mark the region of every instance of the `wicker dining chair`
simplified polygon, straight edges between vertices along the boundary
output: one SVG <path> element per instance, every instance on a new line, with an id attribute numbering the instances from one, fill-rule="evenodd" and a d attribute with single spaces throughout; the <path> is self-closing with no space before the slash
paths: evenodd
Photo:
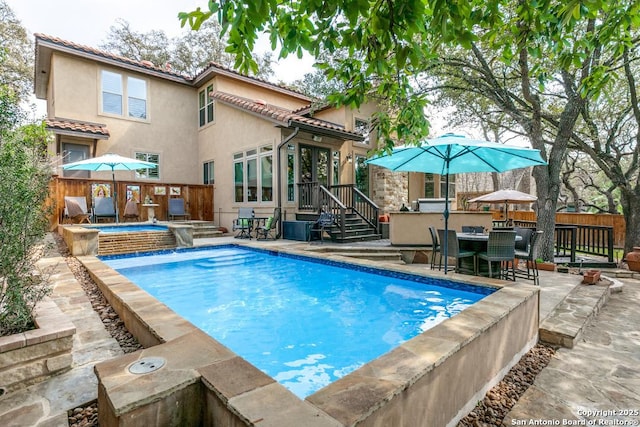
<path id="1" fill-rule="evenodd" d="M 442 256 L 440 244 L 438 240 L 438 236 L 435 227 L 431 226 L 428 226 L 432 241 L 432 250 L 431 265 L 431 269 L 434 270 L 435 268 L 435 263 L 436 255 Z"/>
<path id="2" fill-rule="evenodd" d="M 473 258 L 473 269 L 464 269 L 475 275 L 477 272 L 476 252 L 467 250 L 460 249 L 456 230 L 447 230 L 447 251 L 446 253 L 448 258 L 455 258 L 454 272 L 458 273 L 462 270 L 460 261 L 465 258 Z M 440 256 L 441 254 L 439 268 L 441 270 L 442 263 L 442 259 L 444 255 L 444 242 L 445 230 L 441 229 L 438 229 L 438 237 L 441 245 Z"/>
<path id="3" fill-rule="evenodd" d="M 516 235 L 515 231 L 490 231 L 489 234 L 486 252 L 477 253 L 478 261 L 483 260 L 487 261 L 488 267 L 489 277 L 493 277 L 492 264 L 499 261 L 500 265 L 498 273 L 498 277 L 508 279 L 510 269 L 513 281 L 515 281 L 515 247 Z"/>
<path id="4" fill-rule="evenodd" d="M 533 280 L 534 285 L 539 285 L 539 278 L 537 264 L 535 261 L 538 256 L 539 247 L 543 231 L 534 231 L 530 236 L 527 246 L 524 250 L 516 248 L 515 253 L 515 257 L 519 260 L 524 260 L 527 268 L 526 272 L 526 276 L 524 271 L 517 270 L 516 273 L 520 277 L 525 278 L 529 280 Z"/>

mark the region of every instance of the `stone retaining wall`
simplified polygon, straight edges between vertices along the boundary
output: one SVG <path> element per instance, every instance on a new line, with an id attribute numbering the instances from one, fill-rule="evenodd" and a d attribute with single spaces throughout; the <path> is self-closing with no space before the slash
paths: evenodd
<path id="1" fill-rule="evenodd" d="M 99 234 L 98 255 L 108 255 L 141 252 L 156 250 L 173 249 L 177 247 L 175 235 L 170 231 L 153 231 L 149 232 L 104 233 Z"/>
<path id="2" fill-rule="evenodd" d="M 50 298 L 44 298 L 37 306 L 34 320 L 37 328 L 23 333 L 0 337 L 0 388 L 7 392 L 23 388 L 70 369 L 73 361 L 72 351 L 73 343 L 73 337 L 76 331 L 75 326 Z"/>

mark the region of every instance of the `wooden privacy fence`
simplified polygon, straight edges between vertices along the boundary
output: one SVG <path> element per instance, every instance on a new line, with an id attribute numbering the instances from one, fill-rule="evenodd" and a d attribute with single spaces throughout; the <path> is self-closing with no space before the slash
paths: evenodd
<path id="1" fill-rule="evenodd" d="M 176 184 L 168 183 L 153 183 L 122 180 L 124 181 L 116 181 L 117 191 L 117 202 L 120 219 L 124 218 L 124 210 L 128 197 L 132 196 L 139 198 L 138 210 L 140 215 L 139 220 L 144 221 L 148 220 L 146 208 L 142 206 L 147 195 L 152 199 L 153 203 L 160 205 L 154 208 L 156 218 L 161 221 L 168 220 L 168 198 L 183 198 L 185 202 L 185 211 L 190 214 L 192 220 L 214 221 L 213 193 L 214 194 L 213 186 L 209 185 Z M 64 196 L 86 197 L 88 207 L 91 208 L 93 199 L 92 190 L 92 184 L 105 185 L 110 191 L 110 195 L 113 196 L 112 181 L 103 179 L 69 178 L 54 176 L 50 183 L 50 199 L 49 203 L 52 208 L 52 215 L 50 219 L 51 229 L 55 229 L 62 219 L 64 208 Z"/>

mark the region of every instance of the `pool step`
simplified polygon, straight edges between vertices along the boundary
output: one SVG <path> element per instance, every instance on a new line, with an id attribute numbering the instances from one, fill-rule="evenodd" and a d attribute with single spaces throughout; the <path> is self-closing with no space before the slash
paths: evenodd
<path id="1" fill-rule="evenodd" d="M 193 227 L 193 238 L 207 238 L 222 237 L 223 233 L 219 229 L 219 227 L 212 222 L 207 222 L 203 221 L 195 222 L 190 222 Z"/>
<path id="2" fill-rule="evenodd" d="M 337 255 L 358 258 L 375 260 L 386 261 L 401 261 L 402 259 L 400 252 L 335 252 L 331 255 Z"/>

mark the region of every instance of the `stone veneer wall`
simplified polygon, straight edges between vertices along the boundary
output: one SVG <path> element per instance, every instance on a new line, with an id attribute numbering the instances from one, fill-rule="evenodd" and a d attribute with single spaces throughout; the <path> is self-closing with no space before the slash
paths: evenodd
<path id="1" fill-rule="evenodd" d="M 72 350 L 73 346 L 73 340 L 76 329 L 72 322 L 48 296 L 37 304 L 34 315 L 34 322 L 37 328 L 23 333 L 0 337 L 0 386 L 4 391 L 9 392 L 26 387 L 30 385 L 66 371 L 71 367 L 73 360 Z M 48 270 L 51 266 L 51 274 L 59 279 L 76 280 L 63 258 L 45 258 L 38 262 L 39 268 Z"/>
<path id="2" fill-rule="evenodd" d="M 387 169 L 375 166 L 371 166 L 373 180 L 372 178 L 371 199 L 379 206 L 381 213 L 393 211 L 398 211 L 404 203 L 407 207 L 411 207 L 408 198 L 408 173 L 402 172 L 393 172 Z"/>

